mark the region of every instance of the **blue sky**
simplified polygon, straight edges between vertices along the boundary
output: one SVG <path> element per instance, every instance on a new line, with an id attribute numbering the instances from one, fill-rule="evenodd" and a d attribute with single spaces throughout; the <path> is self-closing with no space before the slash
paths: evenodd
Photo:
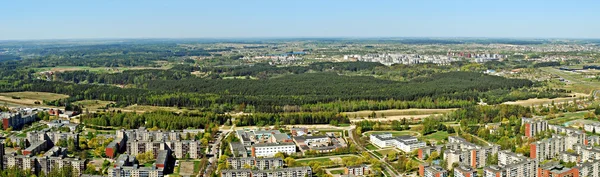
<path id="1" fill-rule="evenodd" d="M 0 2 L 0 40 L 25 39 L 67 39 L 90 38 L 249 38 L 272 37 L 504 37 L 527 38 L 600 38 L 600 1 L 596 0 L 411 0 L 198 0 L 190 1 L 178 0 L 12 0 Z"/>

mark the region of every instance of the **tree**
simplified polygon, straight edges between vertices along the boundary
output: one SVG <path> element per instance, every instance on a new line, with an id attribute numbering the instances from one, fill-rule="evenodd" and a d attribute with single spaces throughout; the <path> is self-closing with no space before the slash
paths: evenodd
<path id="1" fill-rule="evenodd" d="M 250 164 L 246 163 L 243 165 L 244 170 L 245 169 L 252 169 L 252 166 Z"/>
<path id="2" fill-rule="evenodd" d="M 274 156 L 275 158 L 279 158 L 284 159 L 286 156 L 287 155 L 281 152 L 277 152 Z"/>
<path id="3" fill-rule="evenodd" d="M 96 166 L 93 164 L 92 163 L 88 163 L 86 168 L 84 172 L 82 173 L 87 174 L 95 175 L 99 175 L 101 174 L 97 171 L 96 170 Z"/>
<path id="4" fill-rule="evenodd" d="M 67 141 L 67 148 L 69 152 L 75 152 L 76 150 L 76 146 L 73 138 L 71 137 L 69 137 Z"/>
<path id="5" fill-rule="evenodd" d="M 290 157 L 288 157 L 284 159 L 285 162 L 288 167 L 292 167 L 295 166 L 296 162 L 294 158 Z"/>
<path id="6" fill-rule="evenodd" d="M 139 164 L 144 164 L 154 160 L 154 155 L 152 151 L 146 151 L 148 152 L 141 153 L 136 156 L 136 159 L 141 163 Z"/>

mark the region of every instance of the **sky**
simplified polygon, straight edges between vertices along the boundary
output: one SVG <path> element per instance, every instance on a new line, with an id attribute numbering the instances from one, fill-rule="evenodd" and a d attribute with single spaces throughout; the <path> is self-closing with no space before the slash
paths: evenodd
<path id="1" fill-rule="evenodd" d="M 0 40 L 62 39 L 101 38 L 276 38 L 343 37 L 357 38 L 370 37 L 464 37 L 539 38 L 600 38 L 600 1 L 596 0 L 192 0 L 25 0 L 0 1 Z"/>

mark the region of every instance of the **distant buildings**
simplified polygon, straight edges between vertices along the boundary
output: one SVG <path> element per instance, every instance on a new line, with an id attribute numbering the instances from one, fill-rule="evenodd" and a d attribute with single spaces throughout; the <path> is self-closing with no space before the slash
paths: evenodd
<path id="1" fill-rule="evenodd" d="M 393 137 L 392 134 L 388 133 L 383 133 L 385 134 L 371 134 L 370 137 L 370 141 L 374 144 L 378 146 L 383 148 L 386 147 L 395 147 L 406 152 L 411 152 L 425 146 L 425 142 L 421 142 L 415 137 L 406 135 L 404 136 Z"/>

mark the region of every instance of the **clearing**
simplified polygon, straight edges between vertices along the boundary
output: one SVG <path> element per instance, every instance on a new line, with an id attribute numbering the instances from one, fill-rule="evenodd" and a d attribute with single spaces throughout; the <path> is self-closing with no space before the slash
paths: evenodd
<path id="1" fill-rule="evenodd" d="M 43 92 L 6 92 L 4 93 L 0 93 L 0 101 L 21 105 L 38 105 L 34 103 L 36 102 L 40 102 L 40 104 L 44 101 L 50 101 L 70 97 L 67 95 L 59 94 Z M 20 98 L 18 99 L 13 99 L 15 98 Z"/>
<path id="2" fill-rule="evenodd" d="M 546 67 L 544 68 L 540 68 L 540 70 L 544 71 L 544 72 L 552 74 L 562 78 L 566 80 L 567 84 L 563 87 L 568 90 L 572 90 L 573 92 L 584 93 L 588 94 L 597 89 L 600 88 L 600 82 L 594 81 L 590 81 L 584 77 L 584 75 L 577 73 L 565 71 L 562 71 L 558 69 L 550 67 Z"/>
<path id="3" fill-rule="evenodd" d="M 430 134 L 424 136 L 425 139 L 436 140 L 438 142 L 440 142 L 446 140 L 448 138 L 449 134 L 447 131 L 437 131 L 437 132 Z"/>
<path id="4" fill-rule="evenodd" d="M 96 110 L 100 108 L 104 107 L 109 104 L 114 102 L 109 101 L 95 100 L 83 100 L 81 101 L 73 102 L 74 105 L 78 105 L 83 106 L 84 110 L 86 108 L 90 110 Z"/>
<path id="5" fill-rule="evenodd" d="M 132 70 L 153 69 L 168 69 L 171 67 L 167 65 L 166 65 L 162 67 L 97 67 L 75 66 L 63 66 L 49 67 L 35 68 L 34 70 L 37 72 L 48 72 L 46 71 L 59 72 L 74 71 L 87 70 L 92 72 L 109 73 L 114 73 L 121 72 L 127 70 Z"/>
<path id="6" fill-rule="evenodd" d="M 380 118 L 398 116 L 422 115 L 441 114 L 447 113 L 456 110 L 457 109 L 390 109 L 388 110 L 384 110 L 374 111 L 370 110 L 353 112 L 344 112 L 343 114 L 347 115 L 347 116 L 352 118 L 356 117 L 357 118 L 370 116 L 373 112 L 376 114 L 375 118 Z"/>
<path id="7" fill-rule="evenodd" d="M 586 97 L 590 95 L 579 93 L 573 93 L 575 94 L 571 94 L 571 97 L 553 98 L 555 99 L 541 98 L 542 99 L 535 98 L 524 100 L 513 101 L 501 103 L 504 104 L 519 105 L 528 107 L 529 106 L 549 105 L 553 102 L 556 104 L 568 102 L 572 102 L 574 99 L 578 99 L 581 97 Z"/>

